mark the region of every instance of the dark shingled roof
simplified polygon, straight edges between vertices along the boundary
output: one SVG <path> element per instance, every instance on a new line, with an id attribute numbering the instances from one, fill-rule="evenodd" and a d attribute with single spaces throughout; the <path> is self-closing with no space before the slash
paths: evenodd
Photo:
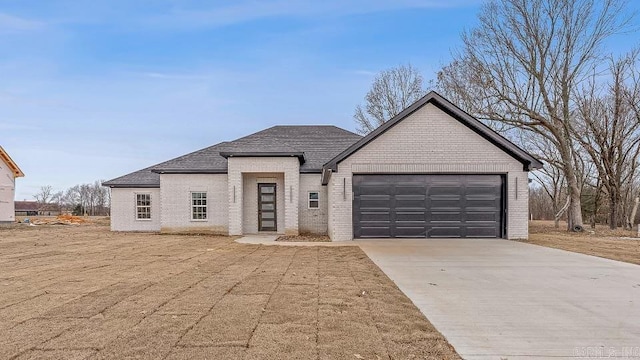
<path id="1" fill-rule="evenodd" d="M 36 201 L 14 201 L 15 212 L 16 211 L 22 212 L 27 211 L 38 211 L 40 207 L 39 203 Z"/>
<path id="2" fill-rule="evenodd" d="M 159 187 L 159 173 L 227 173 L 227 156 L 260 155 L 298 156 L 301 158 L 300 173 L 321 173 L 324 164 L 361 139 L 361 136 L 343 129 L 333 126 L 317 126 L 275 126 L 230 142 L 223 142 L 194 152 L 103 183 L 103 185 L 113 187 Z"/>
<path id="3" fill-rule="evenodd" d="M 114 179 L 102 183 L 103 186 L 116 187 L 121 187 L 125 188 L 129 187 L 144 188 L 158 188 L 160 185 L 160 175 L 151 171 L 153 167 L 149 167 Z"/>

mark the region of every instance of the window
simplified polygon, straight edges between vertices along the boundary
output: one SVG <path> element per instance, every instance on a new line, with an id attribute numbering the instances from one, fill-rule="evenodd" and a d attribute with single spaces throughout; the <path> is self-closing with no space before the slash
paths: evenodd
<path id="1" fill-rule="evenodd" d="M 141 220 L 151 220 L 151 194 L 136 194 L 136 219 Z"/>
<path id="2" fill-rule="evenodd" d="M 192 192 L 191 195 L 192 220 L 207 220 L 207 192 Z"/>
<path id="3" fill-rule="evenodd" d="M 309 192 L 308 195 L 308 208 L 311 209 L 315 209 L 319 208 L 319 192 Z"/>

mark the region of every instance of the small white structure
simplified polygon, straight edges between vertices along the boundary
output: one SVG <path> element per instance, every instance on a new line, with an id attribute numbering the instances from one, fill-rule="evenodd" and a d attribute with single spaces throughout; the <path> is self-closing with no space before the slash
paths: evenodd
<path id="1" fill-rule="evenodd" d="M 5 223 L 13 223 L 15 220 L 15 210 L 14 206 L 15 190 L 15 179 L 25 175 L 4 149 L 0 145 L 0 224 Z"/>

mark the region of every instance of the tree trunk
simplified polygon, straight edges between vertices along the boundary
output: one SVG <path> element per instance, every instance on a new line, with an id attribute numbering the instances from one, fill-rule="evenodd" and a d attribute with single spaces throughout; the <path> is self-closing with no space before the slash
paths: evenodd
<path id="1" fill-rule="evenodd" d="M 581 193 L 578 179 L 575 172 L 574 166 L 574 162 L 569 152 L 565 152 L 561 152 L 561 156 L 563 157 L 567 184 L 568 195 L 570 203 L 569 202 L 568 221 L 568 230 L 573 231 L 583 231 L 583 222 L 581 204 Z"/>
<path id="2" fill-rule="evenodd" d="M 597 221 L 597 218 L 599 210 L 600 201 L 601 189 L 602 184 L 601 186 L 600 178 L 598 178 L 596 188 L 594 203 L 593 216 L 591 220 L 591 229 L 595 229 Z"/>
<path id="3" fill-rule="evenodd" d="M 637 212 L 638 207 L 640 200 L 640 198 L 639 197 L 635 197 L 634 201 L 634 205 L 632 210 L 631 215 L 629 219 L 629 229 L 632 231 L 635 223 L 635 219 Z"/>
<path id="4" fill-rule="evenodd" d="M 610 222 L 609 226 L 611 230 L 615 230 L 618 226 L 618 209 L 619 205 L 617 201 L 617 196 L 615 192 L 615 189 L 610 189 L 609 193 L 609 197 L 610 215 Z"/>

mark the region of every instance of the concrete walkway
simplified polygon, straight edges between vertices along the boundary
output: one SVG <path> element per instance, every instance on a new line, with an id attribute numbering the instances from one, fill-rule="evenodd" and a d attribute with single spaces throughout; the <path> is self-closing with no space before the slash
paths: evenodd
<path id="1" fill-rule="evenodd" d="M 640 266 L 559 250 L 505 240 L 364 240 L 356 241 L 371 259 L 381 268 L 418 307 L 465 359 L 600 358 L 640 359 Z"/>

